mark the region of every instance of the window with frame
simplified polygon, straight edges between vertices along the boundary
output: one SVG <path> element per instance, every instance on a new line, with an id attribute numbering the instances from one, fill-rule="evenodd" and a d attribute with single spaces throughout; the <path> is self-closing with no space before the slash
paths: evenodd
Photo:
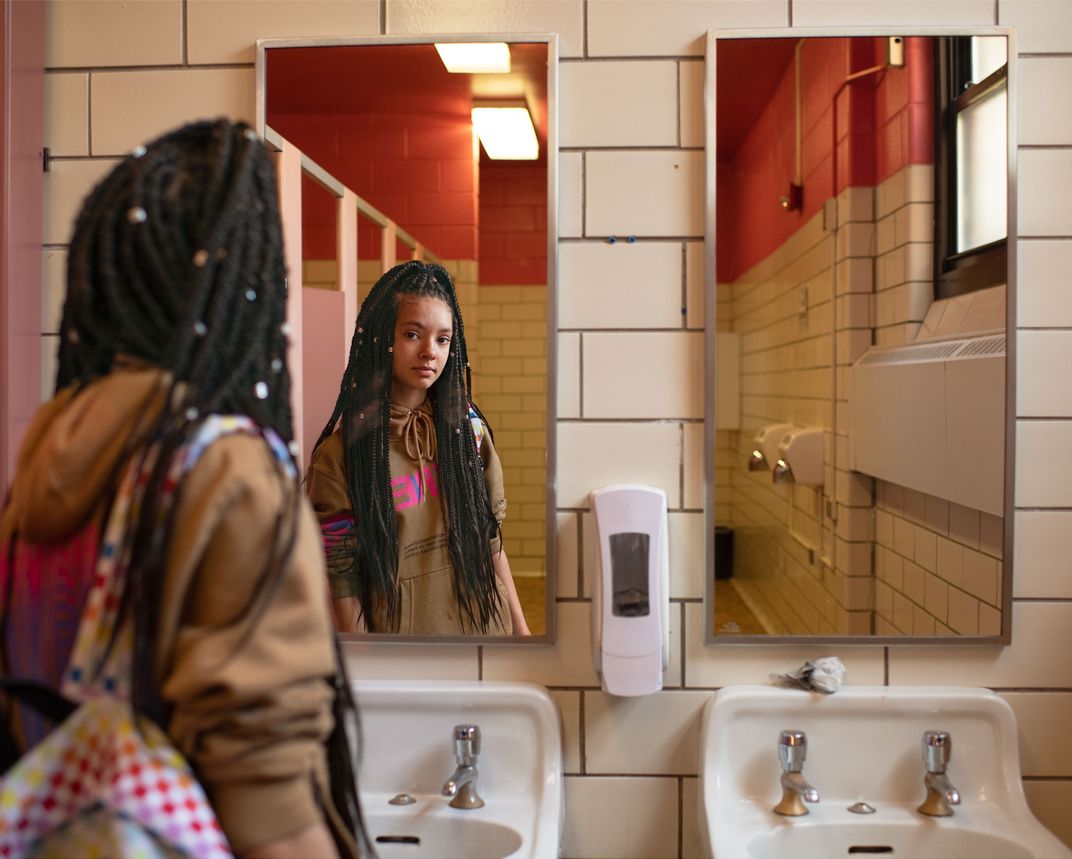
<path id="1" fill-rule="evenodd" d="M 1007 282 L 1007 139 L 1008 88 L 1007 39 L 1003 36 L 967 36 L 936 38 L 937 139 L 935 245 L 936 297 L 940 299 Z"/>

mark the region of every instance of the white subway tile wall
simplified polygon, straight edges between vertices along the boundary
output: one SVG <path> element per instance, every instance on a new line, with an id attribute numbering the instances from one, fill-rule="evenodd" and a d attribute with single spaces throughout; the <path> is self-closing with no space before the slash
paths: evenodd
<path id="1" fill-rule="evenodd" d="M 93 155 L 123 155 L 144 141 L 191 118 L 211 119 L 221 115 L 253 124 L 255 83 L 253 71 L 248 68 L 236 69 L 200 69 L 100 72 L 91 75 L 91 97 L 93 108 L 91 151 Z M 138 105 L 138 110 L 131 110 L 131 105 Z"/>
<path id="2" fill-rule="evenodd" d="M 876 591 L 876 625 L 885 634 L 921 633 L 925 629 L 927 634 L 997 634 L 1000 630 L 1002 519 L 878 480 L 875 526 L 876 574 L 880 580 Z M 982 540 L 984 518 L 986 539 Z"/>
<path id="3" fill-rule="evenodd" d="M 85 73 L 57 73 L 46 75 L 44 139 L 48 141 L 51 156 L 89 156 L 89 75 Z"/>
<path id="4" fill-rule="evenodd" d="M 636 146 L 677 146 L 679 133 L 677 92 L 678 63 L 673 61 L 612 61 L 597 63 L 570 60 L 560 65 L 560 145 L 564 148 L 614 146 L 624 139 Z"/>
<path id="5" fill-rule="evenodd" d="M 119 153 L 177 123 L 220 112 L 237 118 L 253 116 L 252 63 L 256 38 L 447 32 L 558 32 L 562 57 L 560 186 L 561 328 L 559 339 L 558 571 L 555 644 L 541 647 L 347 645 L 353 676 L 525 680 L 550 687 L 563 715 L 567 774 L 565 857 L 696 857 L 700 852 L 693 742 L 703 699 L 710 690 L 730 683 L 758 683 L 809 658 L 836 653 L 848 664 L 848 683 L 987 685 L 1002 690 L 1020 717 L 1026 792 L 1035 811 L 1048 826 L 1072 844 L 1072 759 L 1059 749 L 1072 691 L 1072 591 L 1066 565 L 1072 546 L 1072 489 L 1063 468 L 1072 440 L 1060 378 L 1037 354 L 1044 343 L 1059 359 L 1072 326 L 1072 301 L 1063 285 L 1072 266 L 1072 127 L 1046 101 L 1072 85 L 1072 4 L 1040 0 L 929 0 L 861 3 L 854 0 L 683 0 L 648 4 L 623 0 L 309 2 L 196 0 L 50 0 L 46 84 L 47 144 L 55 157 L 46 185 L 42 395 L 51 394 L 63 252 L 78 203 Z M 1018 423 L 1013 638 L 1010 647 L 705 646 L 702 547 L 703 431 L 696 373 L 703 317 L 702 50 L 705 30 L 718 28 L 999 23 L 1016 27 L 1021 61 L 1019 198 L 1021 214 L 1017 300 L 1021 328 L 1044 330 L 1048 340 L 1021 339 L 1021 419 Z M 637 703 L 604 697 L 591 662 L 589 590 L 580 584 L 588 492 L 601 484 L 647 482 L 667 489 L 672 513 L 673 561 L 672 661 L 664 692 Z M 875 606 L 897 627 L 993 631 L 1000 559 L 995 552 L 994 523 L 933 499 L 910 499 L 891 489 L 876 515 Z M 875 269 L 852 257 L 838 261 L 839 296 L 890 291 L 892 297 L 873 310 L 886 337 L 904 339 L 918 320 L 920 292 L 905 285 L 928 280 L 930 248 L 903 218 L 884 226 L 884 217 L 925 197 L 927 177 L 910 175 L 905 186 L 873 201 L 878 228 L 855 232 L 852 251 L 882 242 L 907 242 L 905 254 L 884 254 Z M 615 366 L 615 350 L 659 371 L 657 385 L 639 383 L 612 420 L 598 389 Z M 802 421 L 827 426 L 829 410 L 808 404 L 829 386 L 829 337 L 813 346 L 796 403 Z M 819 276 L 830 258 L 812 233 L 794 251 L 807 269 L 811 318 L 819 325 L 831 302 Z M 831 469 L 841 507 L 861 510 L 871 502 L 870 481 Z M 635 720 L 651 719 L 666 730 L 659 754 L 635 755 Z M 838 343 L 839 364 L 862 347 L 851 330 Z M 776 292 L 752 312 L 775 327 Z M 861 321 L 856 303 L 839 303 L 838 318 Z M 855 197 L 842 202 L 855 221 L 869 203 Z M 859 599 L 851 576 L 840 576 L 841 595 Z M 730 433 L 718 433 L 719 462 L 727 460 Z M 744 400 L 762 414 L 766 404 L 745 388 Z M 861 534 L 839 530 L 844 552 Z M 720 288 L 720 327 L 731 299 Z M 919 597 L 918 605 L 905 595 L 906 577 Z M 753 372 L 771 372 L 774 365 L 748 364 Z M 607 72 L 621 76 L 607 88 Z"/>
<path id="6" fill-rule="evenodd" d="M 187 60 L 189 64 L 253 63 L 256 40 L 270 38 L 307 38 L 330 35 L 361 35 L 379 33 L 379 0 L 351 0 L 342 4 L 336 0 L 302 0 L 298 2 L 279 2 L 275 0 L 185 0 L 187 35 Z"/>

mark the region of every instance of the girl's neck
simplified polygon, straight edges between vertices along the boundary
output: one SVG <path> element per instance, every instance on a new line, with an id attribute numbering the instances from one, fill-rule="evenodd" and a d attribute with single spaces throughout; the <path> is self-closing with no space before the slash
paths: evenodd
<path id="1" fill-rule="evenodd" d="M 421 407 L 427 400 L 427 392 L 415 390 L 392 392 L 391 398 L 391 402 L 395 405 L 414 411 Z"/>

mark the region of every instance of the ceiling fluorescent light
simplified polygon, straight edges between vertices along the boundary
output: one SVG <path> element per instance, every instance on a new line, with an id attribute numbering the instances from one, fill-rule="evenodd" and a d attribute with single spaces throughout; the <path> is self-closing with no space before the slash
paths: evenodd
<path id="1" fill-rule="evenodd" d="M 539 147 L 531 117 L 525 106 L 475 106 L 471 112 L 473 125 L 488 157 L 494 160 L 536 160 L 539 156 Z"/>
<path id="2" fill-rule="evenodd" d="M 488 43 L 434 43 L 436 48 L 448 72 L 455 73 L 509 73 L 511 69 L 509 46 L 503 42 Z"/>

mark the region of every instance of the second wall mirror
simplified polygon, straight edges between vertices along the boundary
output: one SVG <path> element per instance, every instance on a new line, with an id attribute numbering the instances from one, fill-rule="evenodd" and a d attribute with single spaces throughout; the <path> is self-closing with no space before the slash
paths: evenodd
<path id="1" fill-rule="evenodd" d="M 304 463 L 336 400 L 353 330 L 357 304 L 383 272 L 397 261 L 418 257 L 445 265 L 455 279 L 472 369 L 473 399 L 487 417 L 503 467 L 507 511 L 501 534 L 532 637 L 499 638 L 494 641 L 547 642 L 553 638 L 555 333 L 557 251 L 556 186 L 556 107 L 557 41 L 554 35 L 407 37 L 260 41 L 257 54 L 258 131 L 276 145 L 301 152 L 300 229 Z M 520 116 L 529 129 L 526 151 L 498 150 L 512 145 L 479 125 L 488 110 L 493 118 Z M 495 52 L 503 64 L 485 68 L 465 54 L 466 44 Z M 376 639 L 482 642 L 485 638 L 378 635 Z"/>
<path id="2" fill-rule="evenodd" d="M 812 641 L 1008 643 L 1010 633 L 1015 377 L 1015 42 L 1010 29 L 973 30 L 733 33 L 709 34 L 707 46 L 707 269 L 709 386 L 707 395 L 708 501 L 706 638 L 707 642 L 782 641 L 806 635 Z"/>

